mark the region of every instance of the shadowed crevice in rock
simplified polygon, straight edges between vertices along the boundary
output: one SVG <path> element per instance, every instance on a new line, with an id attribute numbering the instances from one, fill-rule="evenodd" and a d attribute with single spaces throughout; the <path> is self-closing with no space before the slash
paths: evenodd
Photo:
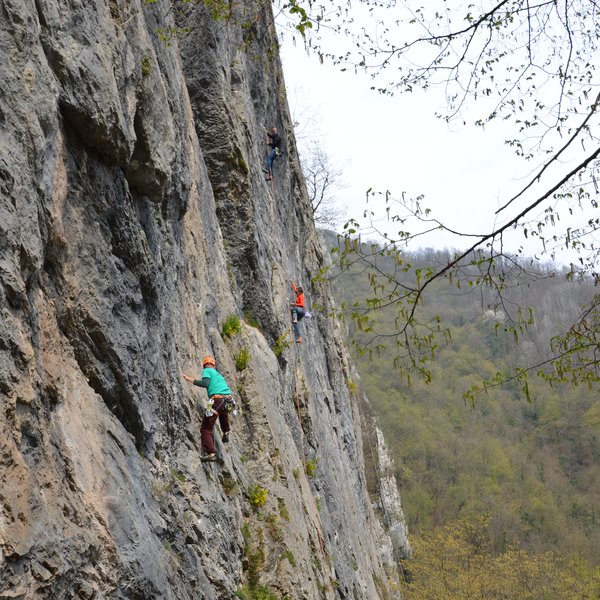
<path id="1" fill-rule="evenodd" d="M 68 95 L 59 99 L 60 112 L 65 123 L 69 125 L 77 135 L 79 139 L 88 149 L 99 153 L 105 161 L 118 165 L 127 164 L 130 154 L 130 149 L 128 141 L 124 136 L 117 124 L 107 124 L 98 120 L 96 115 L 87 107 L 76 101 Z"/>
<path id="2" fill-rule="evenodd" d="M 143 105 L 141 105 L 136 112 L 134 119 L 134 128 L 136 140 L 133 152 L 125 171 L 130 188 L 156 202 L 162 200 L 168 179 L 167 173 L 160 169 L 158 165 L 152 160 L 151 147 L 151 141 L 145 128 L 146 120 L 142 117 Z"/>
<path id="3" fill-rule="evenodd" d="M 14 178 L 11 174 L 7 166 L 0 164 L 0 194 L 6 198 L 10 197 L 14 186 Z M 0 109 L 0 124 L 3 120 L 2 117 L 2 113 Z M 14 207 L 14 198 L 12 198 L 13 202 Z"/>
<path id="4" fill-rule="evenodd" d="M 146 432 L 136 399 L 136 393 L 125 379 L 126 367 L 115 351 L 115 344 L 107 338 L 101 324 L 79 307 L 72 309 L 68 309 L 63 315 L 59 323 L 62 331 L 70 342 L 74 357 L 91 387 L 103 400 L 108 409 L 114 414 L 124 427 L 135 438 L 137 447 L 142 447 L 146 437 Z"/>

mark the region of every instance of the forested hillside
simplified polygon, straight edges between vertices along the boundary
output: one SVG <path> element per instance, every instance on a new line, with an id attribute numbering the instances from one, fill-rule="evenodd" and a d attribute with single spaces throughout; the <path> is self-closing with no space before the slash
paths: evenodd
<path id="1" fill-rule="evenodd" d="M 438 317 L 451 334 L 438 349 L 430 367 L 433 379 L 429 383 L 413 378 L 411 385 L 393 366 L 393 351 L 368 352 L 358 361 L 363 387 L 371 399 L 394 458 L 409 530 L 416 537 L 462 521 L 484 523 L 485 541 L 493 553 L 503 553 L 517 542 L 520 547 L 534 554 L 556 549 L 564 556 L 579 556 L 596 563 L 600 556 L 600 401 L 597 390 L 563 384 L 551 387 L 538 377 L 531 377 L 529 401 L 518 383 L 510 382 L 477 395 L 473 405 L 462 396 L 473 385 L 499 372 L 539 364 L 550 356 L 549 337 L 570 327 L 594 293 L 593 285 L 572 282 L 540 264 L 526 278 L 523 273 L 502 292 L 505 310 L 533 307 L 534 323 L 517 340 L 505 332 L 506 313 L 495 304 L 497 296 L 444 281 L 429 289 L 419 313 L 424 320 Z M 334 276 L 341 304 L 347 307 L 374 296 L 366 273 L 357 266 Z M 407 256 L 414 270 L 447 261 L 450 254 L 427 250 Z M 391 309 L 375 313 L 377 331 L 392 332 L 397 328 Z M 348 320 L 352 338 L 363 350 L 373 334 L 361 332 Z M 382 271 L 395 268 L 393 262 L 378 264 Z"/>

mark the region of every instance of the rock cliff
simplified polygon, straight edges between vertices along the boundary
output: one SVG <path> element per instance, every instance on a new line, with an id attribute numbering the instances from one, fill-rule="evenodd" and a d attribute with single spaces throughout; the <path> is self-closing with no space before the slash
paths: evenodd
<path id="1" fill-rule="evenodd" d="M 315 230 L 294 145 L 270 4 L 256 0 L 242 4 L 121 0 L 0 0 L 0 132 L 0 311 L 0 598 L 169 599 L 274 598 L 377 599 L 396 597 L 394 559 L 406 541 L 399 521 L 397 493 L 383 449 L 381 503 L 368 496 L 362 433 L 375 431 L 361 412 L 361 399 L 341 327 L 326 316 L 333 303 L 328 287 L 316 277 L 328 260 Z M 183 381 L 182 372 L 198 375 L 203 354 L 213 354 L 242 406 L 227 446 L 217 437 L 221 464 L 201 464 L 198 405 L 206 392 Z M 316 319 L 305 325 L 303 345 L 290 344 L 290 279 L 303 283 Z M 273 184 L 265 182 L 261 169 L 265 155 L 262 124 L 277 126 L 284 134 L 284 155 L 276 163 Z M 377 477 L 379 458 L 369 465 L 370 477 Z M 229 320 L 235 327 L 225 336 L 222 327 Z"/>

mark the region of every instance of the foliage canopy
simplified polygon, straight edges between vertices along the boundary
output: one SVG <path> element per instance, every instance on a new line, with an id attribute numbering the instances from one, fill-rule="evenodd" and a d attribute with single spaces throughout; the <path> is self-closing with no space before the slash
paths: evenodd
<path id="1" fill-rule="evenodd" d="M 433 598 L 443 598 L 447 600 L 462 600 L 466 598 L 501 598 L 519 600 L 533 600 L 557 598 L 572 600 L 597 597 L 600 592 L 600 569 L 591 567 L 585 562 L 566 558 L 558 553 L 531 554 L 517 547 L 512 547 L 499 554 L 494 554 L 486 544 L 482 531 L 486 525 L 485 518 L 471 522 L 464 521 L 447 526 L 432 534 L 416 538 L 414 542 L 415 557 L 410 566 L 411 581 L 402 586 L 404 597 L 408 600 L 425 600 Z"/>
<path id="2" fill-rule="evenodd" d="M 587 301 L 595 289 L 560 277 L 538 277 L 514 286 L 507 280 L 507 302 L 531 306 L 540 316 L 516 344 L 510 336 L 496 335 L 496 325 L 504 320 L 504 314 L 485 309 L 487 297 L 437 281 L 423 302 L 422 315 L 438 315 L 452 330 L 452 343 L 438 346 L 430 384 L 417 379 L 410 388 L 393 369 L 393 355 L 382 351 L 373 361 L 358 361 L 362 388 L 368 395 L 392 455 L 415 557 L 407 566 L 415 582 L 405 592 L 406 598 L 460 598 L 470 577 L 477 577 L 474 562 L 469 562 L 474 550 L 466 546 L 443 566 L 440 541 L 465 524 L 477 528 L 482 568 L 490 573 L 489 579 L 483 579 L 490 597 L 501 590 L 506 598 L 522 598 L 500 575 L 502 564 L 520 553 L 533 589 L 541 594 L 544 585 L 561 585 L 561 573 L 570 578 L 576 573 L 567 557 L 575 557 L 597 567 L 600 554 L 600 522 L 597 517 L 600 488 L 600 401 L 583 386 L 573 387 L 569 382 L 548 388 L 542 380 L 531 379 L 531 401 L 527 403 L 515 381 L 488 390 L 473 406 L 465 405 L 461 397 L 473 384 L 524 363 L 540 363 L 553 330 L 571 322 L 580 305 Z M 356 267 L 336 279 L 339 295 L 348 306 L 367 293 L 368 284 Z M 416 268 L 450 259 L 450 253 L 422 250 L 404 257 Z M 454 595 L 433 592 L 434 580 L 451 571 L 457 573 Z M 395 314 L 390 306 L 377 312 L 375 325 L 383 331 L 393 330 Z M 350 325 L 350 336 L 364 346 L 364 338 L 370 335 Z M 557 571 L 549 583 L 544 581 L 546 568 Z M 423 567 L 429 575 L 417 573 Z"/>
<path id="3" fill-rule="evenodd" d="M 517 228 L 535 253 L 535 259 L 555 259 L 560 251 L 567 250 L 571 266 L 568 277 L 600 279 L 596 266 L 599 258 L 598 170 L 600 165 L 600 82 L 596 65 L 600 64 L 600 4 L 593 0 L 550 0 L 533 3 L 528 0 L 496 0 L 476 4 L 453 0 L 434 0 L 430 2 L 362 0 L 358 5 L 343 1 L 332 5 L 309 0 L 305 6 L 316 27 L 306 44 L 324 60 L 331 60 L 342 68 L 364 69 L 373 76 L 373 89 L 383 93 L 408 92 L 442 86 L 447 109 L 437 115 L 445 120 L 482 127 L 501 121 L 507 144 L 530 165 L 530 177 L 515 195 L 501 199 L 494 224 L 488 232 L 456 231 L 439 221 L 425 208 L 423 198 L 369 190 L 366 198 L 383 200 L 389 217 L 387 230 L 369 226 L 370 213 L 347 223 L 339 252 L 341 268 L 361 264 L 370 278 L 372 295 L 350 312 L 352 319 L 379 340 L 395 341 L 398 367 L 429 377 L 427 363 L 448 331 L 438 320 L 424 321 L 419 314 L 422 297 L 434 281 L 445 279 L 457 286 L 486 287 L 496 292 L 494 306 L 508 310 L 507 330 L 516 337 L 534 321 L 530 310 L 507 306 L 504 295 L 506 278 L 518 271 L 527 271 L 523 245 L 510 246 L 509 234 Z M 574 383 L 597 384 L 600 380 L 597 333 L 600 296 L 595 297 L 568 331 L 557 332 L 542 375 L 552 383 L 571 378 Z M 404 247 L 438 229 L 456 235 L 458 250 L 446 264 L 415 270 L 403 256 Z M 393 334 L 377 332 L 369 316 L 387 304 L 397 306 L 397 328 Z M 321 43 L 319 35 L 325 28 L 338 32 L 348 48 L 338 53 Z M 527 376 L 531 368 L 525 368 L 487 383 L 494 384 L 507 377 L 517 377 L 527 394 Z M 396 262 L 396 271 L 383 273 L 377 262 L 384 256 Z M 362 239 L 376 239 L 378 244 L 363 244 Z"/>

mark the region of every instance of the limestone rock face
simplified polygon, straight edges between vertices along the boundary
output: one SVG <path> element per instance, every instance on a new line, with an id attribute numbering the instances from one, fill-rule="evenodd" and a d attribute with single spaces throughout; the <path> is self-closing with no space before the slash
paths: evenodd
<path id="1" fill-rule="evenodd" d="M 378 491 L 379 503 L 382 515 L 382 523 L 388 535 L 381 538 L 385 543 L 389 537 L 390 543 L 387 565 L 392 565 L 411 554 L 411 549 L 408 537 L 408 533 L 395 476 L 395 468 L 387 447 L 382 433 L 379 427 L 375 426 L 378 469 Z"/>
<path id="2" fill-rule="evenodd" d="M 359 396 L 347 386 L 354 377 L 341 328 L 326 316 L 332 304 L 329 287 L 314 278 L 327 261 L 314 227 L 294 144 L 270 7 L 259 2 L 221 8 L 223 15 L 191 3 L 176 11 L 169 2 L 146 3 L 139 0 L 1 0 L 0 17 L 0 239 L 0 598 L 232 599 L 237 591 L 269 587 L 275 597 L 377 599 L 396 595 L 385 551 L 393 524 L 380 522 L 367 492 Z M 202 355 L 213 354 L 242 408 L 227 446 L 216 432 L 221 464 L 201 464 L 199 405 L 207 393 L 183 381 L 182 372 L 199 376 Z M 304 344 L 291 343 L 289 308 L 291 279 L 303 284 L 316 319 L 304 325 Z M 275 164 L 274 182 L 265 182 L 263 125 L 276 126 L 284 133 L 284 155 Z M 240 319 L 239 332 L 224 337 L 221 327 L 232 314 Z"/>

